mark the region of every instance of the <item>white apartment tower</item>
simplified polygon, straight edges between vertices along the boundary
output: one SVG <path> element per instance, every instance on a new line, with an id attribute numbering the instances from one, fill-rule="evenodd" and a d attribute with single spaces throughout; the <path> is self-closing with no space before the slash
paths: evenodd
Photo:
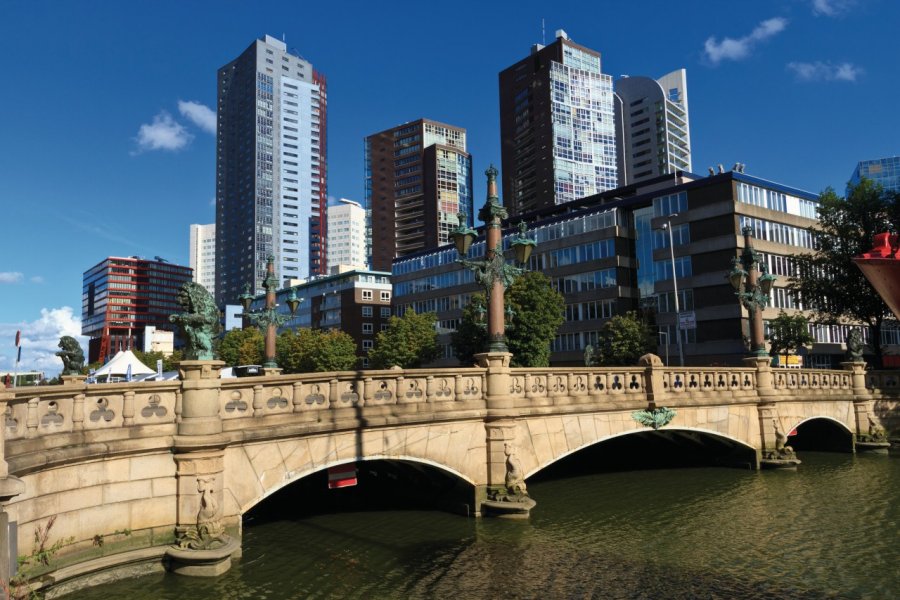
<path id="1" fill-rule="evenodd" d="M 342 267 L 351 267 L 359 269 L 367 269 L 366 222 L 366 211 L 359 202 L 341 198 L 338 203 L 327 208 L 328 270 L 330 274 L 341 272 Z"/>
<path id="2" fill-rule="evenodd" d="M 680 170 L 691 171 L 691 158 L 686 70 L 678 69 L 656 80 L 646 77 L 623 77 L 615 82 L 617 113 L 617 144 L 620 185 L 628 185 Z"/>
<path id="3" fill-rule="evenodd" d="M 218 304 L 234 303 L 246 284 L 259 294 L 266 274 L 267 257 L 274 254 L 276 277 L 281 281 L 305 278 L 326 272 L 325 224 L 326 182 L 326 84 L 324 76 L 282 41 L 267 35 L 253 42 L 238 58 L 218 70 L 216 216 L 216 299 Z"/>
<path id="4" fill-rule="evenodd" d="M 190 224 L 189 266 L 193 269 L 193 281 L 202 285 L 215 297 L 215 279 L 216 247 L 215 224 Z"/>

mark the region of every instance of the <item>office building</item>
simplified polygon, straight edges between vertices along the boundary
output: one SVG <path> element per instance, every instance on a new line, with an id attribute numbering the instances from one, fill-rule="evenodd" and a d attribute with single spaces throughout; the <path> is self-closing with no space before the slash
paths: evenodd
<path id="1" fill-rule="evenodd" d="M 620 185 L 626 185 L 651 179 L 678 171 L 691 172 L 691 156 L 686 71 L 680 68 L 656 80 L 648 77 L 632 77 L 624 76 L 615 82 L 617 127 L 617 146 L 619 179 Z"/>
<path id="2" fill-rule="evenodd" d="M 371 213 L 370 228 L 377 242 L 372 245 L 371 265 L 374 270 L 389 271 L 393 258 L 440 246 L 448 242 L 448 233 L 458 226 L 457 212 L 464 211 L 468 216 L 468 223 L 472 223 L 472 158 L 466 151 L 466 130 L 426 119 L 419 119 L 367 137 L 365 141 L 365 180 L 366 209 Z"/>
<path id="3" fill-rule="evenodd" d="M 355 340 L 361 368 L 368 367 L 367 353 L 373 347 L 376 335 L 387 327 L 391 314 L 392 289 L 390 273 L 359 269 L 316 278 L 305 282 L 291 283 L 292 287 L 285 287 L 276 292 L 277 310 L 289 318 L 279 330 L 306 328 L 327 330 L 334 329 L 345 332 Z M 292 290 L 302 300 L 292 318 L 286 301 Z M 251 310 L 257 310 L 265 307 L 265 296 L 260 294 L 251 304 Z"/>
<path id="4" fill-rule="evenodd" d="M 215 257 L 216 253 L 215 224 L 190 224 L 190 233 L 189 264 L 193 271 L 194 281 L 204 286 L 211 295 L 215 296 Z"/>
<path id="5" fill-rule="evenodd" d="M 153 260 L 134 256 L 130 257 L 109 257 L 83 273 L 82 334 L 89 337 L 89 362 L 102 361 L 119 350 L 144 348 L 145 327 L 153 327 L 150 332 L 158 330 L 178 332 L 176 326 L 169 321 L 169 316 L 181 310 L 176 298 L 183 284 L 192 280 L 192 268 L 170 263 L 158 257 Z M 176 336 L 175 344 L 180 343 Z"/>
<path id="6" fill-rule="evenodd" d="M 900 193 L 900 156 L 863 161 L 859 162 L 852 175 L 849 183 L 853 185 L 858 184 L 861 178 L 865 177 L 882 186 L 885 191 Z"/>
<path id="7" fill-rule="evenodd" d="M 587 198 L 523 215 L 537 244 L 528 268 L 545 273 L 565 299 L 565 320 L 552 344 L 552 365 L 581 365 L 586 344 L 595 345 L 604 322 L 613 315 L 639 310 L 655 323 L 659 333 L 657 353 L 673 365 L 678 365 L 677 336 L 681 336 L 686 365 L 741 364 L 748 351 L 749 317 L 726 278 L 732 260 L 743 248 L 742 227 L 751 226 L 754 246 L 765 260 L 768 271 L 777 277 L 763 319 L 774 319 L 782 309 L 792 315 L 803 308 L 785 289 L 794 268 L 793 255 L 813 249 L 814 240 L 807 228 L 815 223 L 817 195 L 738 172 L 727 172 L 706 177 L 678 171 L 640 184 L 622 187 Z M 455 330 L 472 294 L 482 291 L 470 272 L 456 263 L 456 249 L 450 246 L 397 259 L 392 268 L 394 311 L 399 315 L 410 307 L 418 312 L 437 312 L 439 339 L 445 350 L 437 365 L 455 365 L 449 335 Z M 804 366 L 836 368 L 845 355 L 845 339 L 852 326 L 812 322 L 810 329 L 816 342 L 804 358 Z M 887 326 L 883 335 L 884 344 L 898 344 L 900 329 Z M 673 260 L 681 315 L 685 324 L 679 331 L 674 295 Z M 470 256 L 484 253 L 483 231 Z M 505 238 L 518 234 L 511 222 Z M 670 224 L 673 244 L 670 251 L 668 229 Z"/>
<path id="8" fill-rule="evenodd" d="M 367 269 L 367 239 L 366 212 L 360 203 L 345 199 L 340 199 L 337 204 L 329 206 L 327 210 L 328 268 L 329 275 L 351 268 Z"/>
<path id="9" fill-rule="evenodd" d="M 610 76 L 602 73 L 600 53 L 575 43 L 561 30 L 557 30 L 555 42 L 545 46 L 536 43 L 530 55 L 499 73 L 503 202 L 512 216 L 565 203 L 615 188 L 619 181 L 617 165 L 613 83 Z"/>
<path id="10" fill-rule="evenodd" d="M 323 75 L 282 41 L 266 36 L 255 41 L 237 58 L 218 70 L 218 113 L 216 169 L 216 301 L 220 306 L 235 302 L 246 283 L 259 292 L 266 273 L 267 256 L 274 254 L 276 275 L 280 281 L 304 278 L 326 272 L 325 207 L 327 202 L 326 151 L 326 82 Z"/>

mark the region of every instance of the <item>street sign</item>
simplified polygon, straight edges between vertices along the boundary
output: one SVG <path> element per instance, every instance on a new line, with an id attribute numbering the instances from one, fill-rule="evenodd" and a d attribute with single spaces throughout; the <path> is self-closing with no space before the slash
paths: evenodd
<path id="1" fill-rule="evenodd" d="M 690 329 L 696 329 L 696 316 L 694 311 L 689 311 L 685 312 L 679 312 L 679 328 L 683 330 Z"/>

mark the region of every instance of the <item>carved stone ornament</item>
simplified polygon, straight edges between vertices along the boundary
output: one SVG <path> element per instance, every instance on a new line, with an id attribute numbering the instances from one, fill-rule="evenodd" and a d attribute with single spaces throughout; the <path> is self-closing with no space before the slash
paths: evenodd
<path id="1" fill-rule="evenodd" d="M 659 407 L 652 410 L 633 411 L 632 417 L 635 421 L 643 425 L 657 430 L 671 422 L 677 414 L 675 410 L 665 407 Z"/>
<path id="2" fill-rule="evenodd" d="M 198 512 L 196 526 L 188 528 L 179 535 L 178 547 L 182 549 L 201 550 L 211 550 L 225 546 L 230 540 L 229 536 L 225 533 L 225 529 L 221 519 L 221 508 L 215 496 L 215 477 L 211 476 L 197 477 L 198 491 L 200 498 L 200 508 Z"/>

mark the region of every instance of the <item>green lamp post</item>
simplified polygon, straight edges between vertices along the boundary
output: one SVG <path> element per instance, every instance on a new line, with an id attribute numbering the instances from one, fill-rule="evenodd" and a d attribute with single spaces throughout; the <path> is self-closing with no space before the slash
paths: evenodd
<path id="1" fill-rule="evenodd" d="M 759 254 L 753 248 L 751 235 L 752 229 L 749 225 L 742 228 L 744 238 L 744 247 L 740 257 L 732 257 L 732 268 L 727 278 L 735 290 L 741 304 L 749 311 L 750 327 L 751 356 L 760 357 L 768 357 L 765 345 L 762 311 L 768 303 L 770 293 L 776 277 L 767 272 L 766 265 Z"/>
<path id="2" fill-rule="evenodd" d="M 496 181 L 498 170 L 492 165 L 485 172 L 488 180 L 486 202 L 479 212 L 479 219 L 486 224 L 486 243 L 485 258 L 473 260 L 465 258 L 477 236 L 477 232 L 466 225 L 466 214 L 461 212 L 458 216 L 459 226 L 448 235 L 454 242 L 460 258 L 456 261 L 474 272 L 476 281 L 484 287 L 488 302 L 488 341 L 487 352 L 508 352 L 505 335 L 505 318 L 504 291 L 524 270 L 506 263 L 502 248 L 502 221 L 508 217 L 506 209 L 500 204 Z M 526 237 L 527 226 L 520 222 L 518 235 L 511 245 L 514 250 L 516 261 L 521 264 L 526 264 L 537 242 Z"/>
<path id="3" fill-rule="evenodd" d="M 244 311 L 242 315 L 251 325 L 259 327 L 264 332 L 265 340 L 265 357 L 264 368 L 278 368 L 276 360 L 276 339 L 277 329 L 293 317 L 302 299 L 297 297 L 295 289 L 291 288 L 290 294 L 286 301 L 290 310 L 290 316 L 277 312 L 276 293 L 278 284 L 274 270 L 274 256 L 270 255 L 267 258 L 267 274 L 261 286 L 266 290 L 265 299 L 265 307 L 251 312 L 251 305 L 255 297 L 251 294 L 249 283 L 245 287 L 245 292 L 239 298 Z"/>

